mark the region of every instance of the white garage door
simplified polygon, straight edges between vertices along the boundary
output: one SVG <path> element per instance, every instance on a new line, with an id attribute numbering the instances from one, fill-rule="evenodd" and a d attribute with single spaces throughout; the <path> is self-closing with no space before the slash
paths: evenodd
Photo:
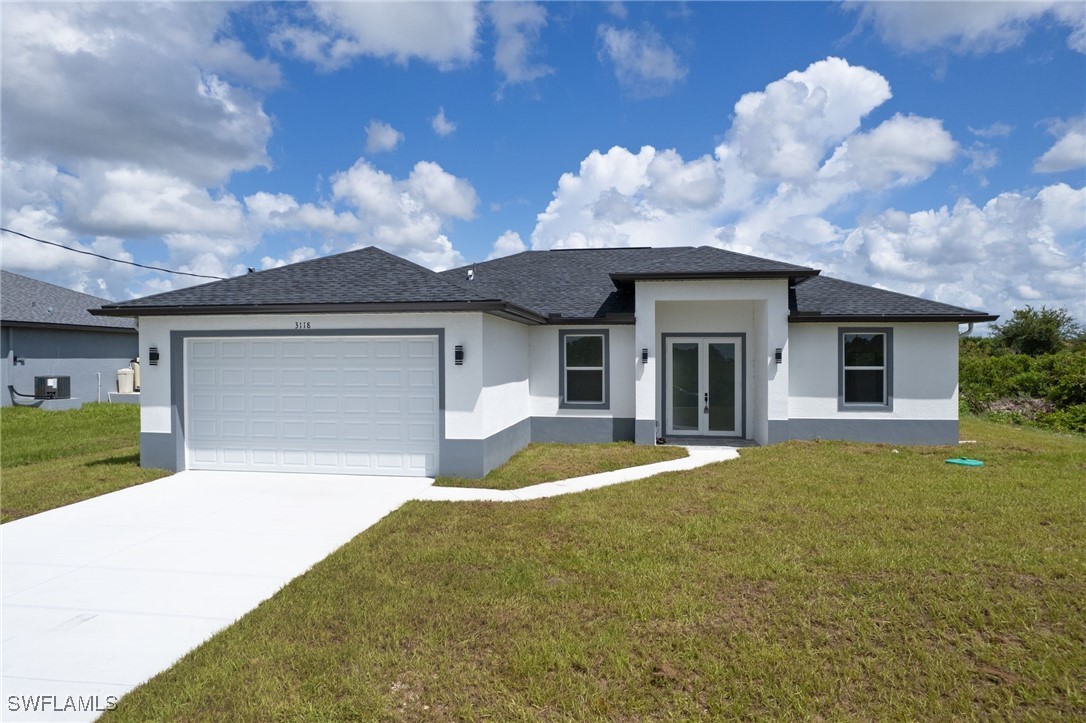
<path id="1" fill-rule="evenodd" d="M 186 347 L 186 440 L 189 469 L 291 471 L 433 477 L 437 468 L 439 399 L 437 337 L 374 337 L 273 338 L 269 337 L 188 339 Z"/>

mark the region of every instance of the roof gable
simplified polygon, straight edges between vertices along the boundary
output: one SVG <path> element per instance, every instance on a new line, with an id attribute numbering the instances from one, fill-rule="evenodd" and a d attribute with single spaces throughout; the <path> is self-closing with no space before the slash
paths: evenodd
<path id="1" fill-rule="evenodd" d="M 134 323 L 128 319 L 99 318 L 87 311 L 112 302 L 106 299 L 78 292 L 8 271 L 0 271 L 0 317 L 5 324 L 87 327 L 100 327 L 106 329 L 134 330 Z"/>

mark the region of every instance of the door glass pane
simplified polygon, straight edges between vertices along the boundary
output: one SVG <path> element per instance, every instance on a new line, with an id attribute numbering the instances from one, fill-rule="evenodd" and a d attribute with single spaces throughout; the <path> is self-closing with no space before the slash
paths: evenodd
<path id="1" fill-rule="evenodd" d="M 884 370 L 844 370 L 845 378 L 844 401 L 848 403 L 870 403 L 881 404 L 885 403 L 883 392 L 883 386 Z"/>
<path id="2" fill-rule="evenodd" d="M 736 406 L 735 390 L 736 372 L 736 345 L 732 343 L 710 343 L 708 351 L 709 416 L 708 429 L 715 432 L 735 432 Z"/>
<path id="3" fill-rule="evenodd" d="M 566 370 L 566 401 L 576 403 L 603 402 L 603 370 Z"/>
<path id="4" fill-rule="evenodd" d="M 672 386 L 671 390 L 672 410 L 672 428 L 677 431 L 698 431 L 701 411 L 698 395 L 699 369 L 698 342 L 673 343 L 671 356 L 672 370 Z"/>

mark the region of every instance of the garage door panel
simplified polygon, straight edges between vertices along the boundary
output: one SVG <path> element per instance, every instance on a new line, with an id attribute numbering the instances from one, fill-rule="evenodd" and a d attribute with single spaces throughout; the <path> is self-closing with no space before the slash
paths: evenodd
<path id="1" fill-rule="evenodd" d="M 275 369 L 267 368 L 252 368 L 250 372 L 250 384 L 254 386 L 267 386 L 269 387 L 277 385 L 277 374 Z"/>
<path id="2" fill-rule="evenodd" d="M 307 412 L 307 400 L 304 395 L 296 394 L 284 394 L 280 396 L 282 412 L 301 414 Z"/>
<path id="3" fill-rule="evenodd" d="M 339 424 L 335 422 L 320 421 L 312 422 L 312 438 L 317 441 L 339 441 Z"/>
<path id="4" fill-rule="evenodd" d="M 251 420 L 250 427 L 250 433 L 253 438 L 258 439 L 274 439 L 276 436 L 276 422 L 273 420 L 258 420 Z"/>
<path id="5" fill-rule="evenodd" d="M 439 426 L 438 348 L 435 338 L 392 338 L 252 339 L 190 340 L 186 365 L 186 412 L 190 467 L 197 469 L 254 469 L 421 476 L 436 473 Z"/>
<path id="6" fill-rule="evenodd" d="M 307 371 L 303 368 L 284 368 L 280 374 L 280 385 L 291 387 L 303 387 L 307 385 Z"/>
<path id="7" fill-rule="evenodd" d="M 403 342 L 398 340 L 378 340 L 375 345 L 376 358 L 402 358 L 403 354 Z"/>

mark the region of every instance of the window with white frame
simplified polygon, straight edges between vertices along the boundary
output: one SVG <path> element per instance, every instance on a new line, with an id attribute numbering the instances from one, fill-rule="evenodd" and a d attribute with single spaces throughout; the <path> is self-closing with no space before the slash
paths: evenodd
<path id="1" fill-rule="evenodd" d="M 578 331 L 560 331 L 560 395 L 560 406 L 564 408 L 607 408 L 609 403 L 606 367 L 608 355 L 608 336 L 606 330 L 594 330 Z"/>
<path id="2" fill-rule="evenodd" d="M 839 392 L 839 402 L 844 407 L 855 406 L 889 408 L 892 401 L 892 376 L 891 372 L 892 338 L 891 329 L 846 329 L 840 329 L 840 356 L 841 362 Z"/>

